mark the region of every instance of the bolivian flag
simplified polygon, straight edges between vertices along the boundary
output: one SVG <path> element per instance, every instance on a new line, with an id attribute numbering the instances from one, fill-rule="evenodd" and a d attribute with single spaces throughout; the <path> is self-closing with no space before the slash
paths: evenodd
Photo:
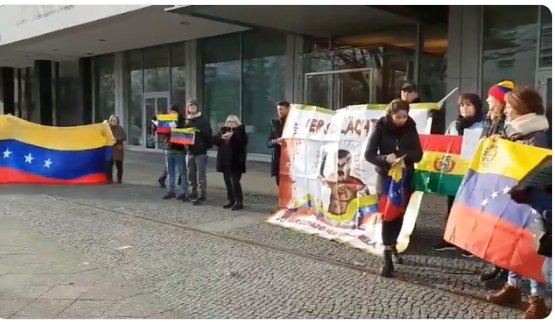
<path id="1" fill-rule="evenodd" d="M 545 258 L 537 253 L 533 236 L 541 234 L 536 227 L 541 216 L 527 204 L 519 204 L 512 200 L 510 193 L 513 187 L 533 169 L 545 159 L 553 155 L 551 150 L 531 146 L 500 139 L 489 138 L 481 140 L 452 207 L 444 235 L 445 240 L 491 263 L 540 282 L 544 281 L 541 271 Z"/>
<path id="2" fill-rule="evenodd" d="M 463 136 L 441 135 L 420 135 L 421 144 L 424 152 L 422 160 L 415 166 L 415 171 L 413 181 L 416 190 L 428 193 L 435 193 L 448 196 L 455 196 L 465 174 L 469 166 L 469 161 L 460 158 Z"/>
<path id="3" fill-rule="evenodd" d="M 103 183 L 107 181 L 106 171 L 108 162 L 111 156 L 114 140 L 109 125 L 105 123 L 71 127 L 57 127 L 45 126 L 29 122 L 10 115 L 0 115 L 0 183 L 37 183 L 60 184 L 89 183 Z"/>

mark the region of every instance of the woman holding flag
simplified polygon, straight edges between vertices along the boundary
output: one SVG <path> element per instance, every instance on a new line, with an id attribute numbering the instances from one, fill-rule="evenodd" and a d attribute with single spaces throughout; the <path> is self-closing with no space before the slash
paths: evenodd
<path id="1" fill-rule="evenodd" d="M 385 277 L 392 277 L 394 269 L 393 262 L 393 257 L 397 258 L 397 263 L 402 263 L 396 249 L 396 243 L 403 224 L 403 217 L 412 192 L 409 184 L 414 170 L 414 164 L 422 159 L 423 153 L 415 122 L 409 115 L 410 106 L 407 102 L 397 99 L 389 104 L 386 110 L 386 116 L 382 117 L 376 124 L 376 128 L 371 135 L 365 153 L 366 160 L 375 165 L 378 176 L 376 191 L 379 197 L 378 208 L 383 217 L 382 234 L 384 249 L 384 263 L 380 274 Z"/>
<path id="2" fill-rule="evenodd" d="M 543 105 L 543 100 L 539 93 L 533 89 L 528 88 L 518 89 L 518 88 L 505 94 L 504 99 L 506 102 L 504 113 L 508 121 L 503 133 L 502 137 L 506 139 L 528 145 L 532 145 L 543 148 L 548 148 L 548 141 L 547 132 L 549 128 L 549 123 L 545 115 L 545 109 Z M 523 314 L 523 318 L 530 319 L 541 319 L 546 318 L 549 314 L 546 306 L 544 297 L 546 294 L 545 286 L 536 281 L 529 279 L 530 290 L 529 305 L 527 309 Z M 513 272 L 509 272 L 507 282 L 501 291 L 486 297 L 491 302 L 497 304 L 518 304 L 521 300 L 521 290 L 519 285 L 522 279 L 519 275 Z M 551 232 L 551 196 L 547 194 L 531 205 L 536 209 L 544 209 L 541 213 L 544 226 L 548 224 L 547 230 Z"/>

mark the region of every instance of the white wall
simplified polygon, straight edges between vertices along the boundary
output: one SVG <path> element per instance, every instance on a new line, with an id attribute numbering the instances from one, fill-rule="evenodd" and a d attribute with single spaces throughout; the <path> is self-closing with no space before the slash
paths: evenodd
<path id="1" fill-rule="evenodd" d="M 31 38 L 79 25 L 121 14 L 143 8 L 148 6 L 140 5 L 5 5 L 0 7 L 0 46 Z"/>

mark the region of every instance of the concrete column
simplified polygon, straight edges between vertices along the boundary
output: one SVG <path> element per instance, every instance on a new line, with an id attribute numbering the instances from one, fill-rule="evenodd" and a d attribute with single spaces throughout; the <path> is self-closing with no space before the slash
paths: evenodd
<path id="1" fill-rule="evenodd" d="M 45 60 L 39 60 L 34 62 L 34 72 L 36 81 L 36 85 L 33 89 L 35 101 L 35 113 L 34 118 L 38 117 L 39 124 L 48 125 L 53 125 L 53 109 L 52 88 L 51 84 L 52 80 L 52 62 Z"/>
<path id="2" fill-rule="evenodd" d="M 82 111 L 81 109 L 82 114 L 81 117 L 83 124 L 91 124 L 93 121 L 93 93 L 92 70 L 92 58 L 79 58 L 79 75 L 81 83 L 81 88 L 80 86 L 81 93 Z"/>
<path id="3" fill-rule="evenodd" d="M 10 114 L 15 115 L 14 90 L 14 69 L 10 67 L 1 67 L 0 70 L 0 114 Z"/>
<path id="4" fill-rule="evenodd" d="M 122 52 L 118 52 L 114 54 L 114 69 L 113 67 L 114 75 L 114 85 L 115 115 L 120 116 L 120 120 L 124 115 L 126 110 L 126 97 L 124 89 L 126 87 L 125 84 L 124 73 L 125 75 L 124 53 Z M 122 124 L 126 124 L 124 121 Z"/>
<path id="5" fill-rule="evenodd" d="M 450 6 L 449 13 L 448 39 L 447 68 L 447 92 L 451 91 L 454 87 L 459 87 L 459 92 L 448 100 L 445 105 L 445 121 L 448 123 L 455 119 L 458 114 L 457 103 L 458 95 L 464 92 L 471 92 L 480 94 L 482 45 L 482 6 Z"/>
<path id="6" fill-rule="evenodd" d="M 186 80 L 185 84 L 186 90 L 186 95 L 187 99 L 196 99 L 202 109 L 203 104 L 202 99 L 202 84 L 203 80 L 202 69 L 202 55 L 199 40 L 190 40 L 185 42 L 185 70 Z"/>

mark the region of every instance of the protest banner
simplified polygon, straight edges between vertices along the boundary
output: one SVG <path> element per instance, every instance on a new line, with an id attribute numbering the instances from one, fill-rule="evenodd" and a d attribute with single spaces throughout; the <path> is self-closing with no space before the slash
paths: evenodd
<path id="1" fill-rule="evenodd" d="M 347 244 L 374 254 L 380 255 L 384 252 L 381 237 L 381 218 L 378 214 L 378 199 L 375 193 L 375 187 L 377 176 L 374 166 L 365 160 L 364 155 L 368 140 L 375 127 L 376 122 L 384 115 L 384 105 L 361 105 L 351 106 L 335 111 L 319 107 L 293 104 L 291 108 L 283 133 L 282 153 L 280 167 L 279 210 L 266 221 L 271 223 Z M 405 215 L 405 220 L 398 242 L 398 249 L 401 253 L 407 248 L 419 208 L 422 194 L 414 193 Z M 429 110 L 438 108 L 437 103 L 420 103 L 415 106 L 411 105 L 410 116 L 415 120 L 418 130 L 422 133 L 428 132 L 427 127 Z"/>

